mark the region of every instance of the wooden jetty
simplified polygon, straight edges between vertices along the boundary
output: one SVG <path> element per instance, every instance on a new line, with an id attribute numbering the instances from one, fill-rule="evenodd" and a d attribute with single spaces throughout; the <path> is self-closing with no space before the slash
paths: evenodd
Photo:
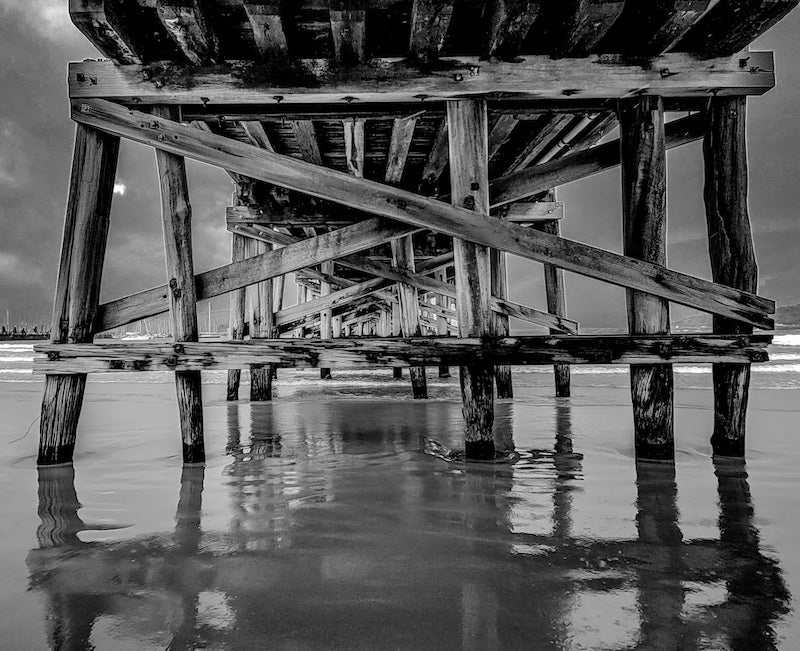
<path id="1" fill-rule="evenodd" d="M 511 364 L 554 364 L 557 395 L 569 395 L 569 364 L 630 363 L 637 457 L 670 461 L 674 455 L 672 363 L 712 362 L 715 397 L 714 453 L 743 456 L 750 363 L 766 360 L 767 335 L 753 335 L 753 329 L 772 330 L 774 302 L 756 295 L 757 271 L 747 204 L 746 102 L 775 85 L 773 54 L 748 50 L 748 44 L 792 9 L 799 0 L 526 2 L 507 0 L 305 0 L 294 2 L 230 0 L 70 0 L 71 19 L 108 60 L 88 60 L 68 66 L 69 93 L 76 137 L 50 344 L 39 346 L 38 370 L 46 374 L 39 452 L 40 465 L 71 462 L 87 372 L 170 369 L 175 372 L 185 463 L 204 462 L 201 378 L 203 369 L 230 368 L 228 398 L 237 399 L 241 368 L 251 371 L 251 400 L 269 400 L 275 366 L 316 367 L 325 378 L 342 366 L 408 367 L 414 398 L 426 398 L 426 367 L 460 366 L 467 457 L 484 460 L 496 454 L 492 433 L 494 395 L 512 397 Z M 160 182 L 167 274 L 163 285 L 100 305 L 99 293 L 118 150 L 122 138 L 154 147 Z M 706 213 L 713 282 L 677 272 L 666 267 L 666 150 L 703 139 Z M 564 238 L 558 225 L 565 209 L 554 188 L 619 165 L 622 171 L 622 255 Z M 236 188 L 225 218 L 232 237 L 232 263 L 197 274 L 192 261 L 191 210 L 184 163 L 186 157 L 226 169 Z M 563 269 L 626 288 L 629 337 L 584 337 L 566 313 Z M 547 309 L 514 303 L 508 296 L 506 257 L 509 253 L 545 264 Z M 171 314 L 175 344 L 126 346 L 92 343 L 95 334 L 166 312 Z M 198 342 L 196 301 L 230 294 L 230 342 Z M 714 315 L 714 335 L 670 335 L 670 301 Z M 550 329 L 547 336 L 509 338 L 509 316 Z M 294 273 L 299 303 L 283 305 L 285 277 Z"/>

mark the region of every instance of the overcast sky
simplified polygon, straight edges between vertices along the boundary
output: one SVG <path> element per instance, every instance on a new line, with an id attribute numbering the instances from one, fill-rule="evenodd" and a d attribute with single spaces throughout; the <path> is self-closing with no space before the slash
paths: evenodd
<path id="1" fill-rule="evenodd" d="M 12 323 L 23 320 L 49 322 L 71 157 L 74 128 L 69 118 L 66 84 L 66 62 L 99 56 L 97 52 L 68 19 L 67 0 L 0 0 L 0 175 L 0 321 L 10 309 Z M 750 207 L 760 271 L 760 293 L 786 305 L 800 302 L 800 71 L 800 9 L 754 43 L 753 49 L 774 49 L 778 68 L 778 88 L 749 101 Z M 110 237 L 103 281 L 102 301 L 166 282 L 153 150 L 123 141 L 118 169 Z M 702 155 L 698 142 L 669 153 L 669 263 L 674 269 L 710 278 L 702 201 Z M 615 170 L 559 188 L 559 198 L 565 200 L 567 215 L 562 228 L 565 236 L 617 251 L 621 251 L 620 174 Z M 190 162 L 189 176 L 193 215 L 195 265 L 200 271 L 229 262 L 229 240 L 224 228 L 224 208 L 230 203 L 231 183 L 223 171 Z M 567 284 L 569 314 L 587 326 L 624 325 L 624 294 L 620 289 L 569 274 Z M 544 305 L 540 264 L 514 260 L 510 266 L 512 299 L 536 306 Z M 674 319 L 691 313 L 690 309 L 674 308 Z M 217 298 L 219 309 L 227 302 Z"/>

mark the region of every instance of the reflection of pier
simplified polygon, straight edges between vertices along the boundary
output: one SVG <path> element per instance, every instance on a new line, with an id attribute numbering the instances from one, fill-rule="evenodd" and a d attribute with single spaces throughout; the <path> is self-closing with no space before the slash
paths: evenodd
<path id="1" fill-rule="evenodd" d="M 788 609 L 789 597 L 777 563 L 761 553 L 744 463 L 715 464 L 719 495 L 719 538 L 684 540 L 680 526 L 673 466 L 637 464 L 636 537 L 599 539 L 576 534 L 573 523 L 583 469 L 581 455 L 573 449 L 569 404 L 556 404 L 556 445 L 515 466 L 452 466 L 415 452 L 416 433 L 400 422 L 392 429 L 369 428 L 369 418 L 328 406 L 297 420 L 271 405 L 252 405 L 248 419 L 236 404 L 229 408 L 228 450 L 232 460 L 223 473 L 233 513 L 228 526 L 211 527 L 202 514 L 204 469 L 183 469 L 174 532 L 115 543 L 84 543 L 78 533 L 94 527 L 81 521 L 71 468 L 40 470 L 38 548 L 28 555 L 32 587 L 46 595 L 48 637 L 51 648 L 89 648 L 106 634 L 153 642 L 175 649 L 224 642 L 235 648 L 263 645 L 344 646 L 357 637 L 364 646 L 508 647 L 522 639 L 531 648 L 557 647 L 588 633 L 580 620 L 587 604 L 612 610 L 620 597 L 636 606 L 623 623 L 632 631 L 624 646 L 643 648 L 691 648 L 703 640 L 716 640 L 728 648 L 763 648 L 772 642 L 774 621 Z M 431 402 L 419 410 L 430 418 L 421 427 L 433 432 L 442 417 Z M 586 645 L 603 647 L 602 631 Z M 525 513 L 532 514 L 535 527 L 526 527 Z"/>

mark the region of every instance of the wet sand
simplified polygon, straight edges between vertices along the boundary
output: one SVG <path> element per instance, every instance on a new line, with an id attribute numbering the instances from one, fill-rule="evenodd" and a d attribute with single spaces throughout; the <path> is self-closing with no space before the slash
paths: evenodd
<path id="1" fill-rule="evenodd" d="M 796 490 L 800 445 L 796 432 L 800 406 L 797 391 L 752 391 L 747 465 L 710 460 L 710 391 L 679 389 L 676 396 L 678 451 L 675 467 L 634 463 L 629 398 L 624 388 L 581 387 L 578 377 L 573 399 L 552 399 L 550 387 L 519 378 L 517 399 L 497 404 L 497 432 L 513 434 L 521 458 L 516 464 L 491 466 L 448 463 L 420 452 L 421 435 L 458 448 L 461 416 L 456 379 L 434 383 L 438 401 L 416 402 L 403 398 L 407 383 L 386 384 L 390 399 L 376 398 L 368 383 L 279 384 L 274 404 L 225 403 L 223 385 L 206 385 L 207 468 L 182 470 L 172 384 L 89 384 L 74 468 L 35 471 L 36 428 L 16 443 L 38 412 L 40 384 L 5 384 L 0 391 L 1 522 L 0 551 L 0 648 L 178 649 L 465 648 L 610 649 L 621 648 L 800 648 L 794 595 L 800 594 L 800 556 L 796 546 L 800 493 Z"/>

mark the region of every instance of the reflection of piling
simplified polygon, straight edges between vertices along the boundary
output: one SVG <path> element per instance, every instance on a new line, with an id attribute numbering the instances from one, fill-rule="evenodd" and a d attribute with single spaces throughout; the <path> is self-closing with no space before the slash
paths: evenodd
<path id="1" fill-rule="evenodd" d="M 61 467 L 44 467 L 38 469 L 38 515 L 41 520 L 36 532 L 39 548 L 46 548 L 68 546 L 78 546 L 83 544 L 76 534 L 84 529 L 84 524 L 76 512 L 81 508 L 74 485 L 74 469 L 71 465 Z"/>
<path id="2" fill-rule="evenodd" d="M 571 534 L 572 524 L 572 488 L 569 483 L 577 477 L 582 471 L 582 456 L 574 454 L 572 435 L 572 413 L 569 401 L 556 400 L 555 409 L 555 422 L 556 428 L 553 461 L 556 472 L 553 494 L 553 536 L 560 541 L 567 540 Z"/>
<path id="3" fill-rule="evenodd" d="M 182 552 L 189 553 L 195 552 L 199 546 L 201 534 L 201 519 L 202 497 L 205 469 L 201 466 L 185 466 L 182 470 L 179 500 L 176 515 L 175 540 Z"/>

